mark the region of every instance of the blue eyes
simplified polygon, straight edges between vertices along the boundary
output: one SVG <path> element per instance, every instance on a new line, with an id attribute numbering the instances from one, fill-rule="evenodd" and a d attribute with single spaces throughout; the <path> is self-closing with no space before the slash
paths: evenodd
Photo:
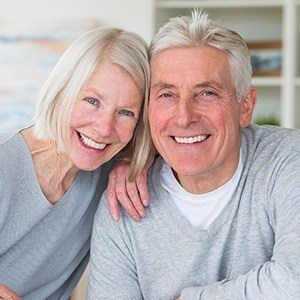
<path id="1" fill-rule="evenodd" d="M 163 93 L 161 96 L 164 98 L 171 98 L 171 94 L 169 93 Z"/>
<path id="2" fill-rule="evenodd" d="M 98 106 L 99 108 L 100 104 L 100 103 L 98 99 L 94 98 L 86 97 L 88 98 L 83 99 L 85 100 L 90 104 L 96 106 Z"/>
<path id="3" fill-rule="evenodd" d="M 203 94 L 206 96 L 212 96 L 216 94 L 211 91 L 205 91 Z"/>
<path id="4" fill-rule="evenodd" d="M 202 96 L 207 97 L 214 97 L 218 95 L 214 92 L 209 90 L 206 91 L 198 93 L 200 94 L 195 95 L 195 97 L 204 97 Z M 168 99 L 173 97 L 177 98 L 176 97 L 176 95 L 174 96 L 170 93 L 163 93 L 158 97 L 163 98 L 164 98 Z"/>
<path id="5" fill-rule="evenodd" d="M 125 116 L 134 117 L 134 113 L 131 111 L 124 109 L 123 109 L 118 112 L 118 113 L 123 116 Z"/>
<path id="6" fill-rule="evenodd" d="M 100 107 L 102 106 L 99 100 L 95 98 L 91 97 L 87 97 L 82 100 L 86 101 L 89 104 L 98 108 L 102 108 Z M 122 109 L 117 111 L 117 115 L 123 116 L 126 117 L 131 117 L 135 118 L 135 114 L 131 111 L 126 109 Z"/>

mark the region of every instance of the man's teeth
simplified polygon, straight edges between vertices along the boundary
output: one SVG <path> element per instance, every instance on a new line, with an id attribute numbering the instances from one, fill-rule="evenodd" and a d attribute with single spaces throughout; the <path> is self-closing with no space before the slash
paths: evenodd
<path id="1" fill-rule="evenodd" d="M 83 142 L 84 146 L 85 145 L 95 149 L 99 149 L 101 150 L 105 148 L 106 144 L 101 144 L 96 142 L 85 136 L 81 133 L 80 134 L 81 141 Z"/>
<path id="2" fill-rule="evenodd" d="M 198 135 L 200 136 L 186 138 L 176 137 L 176 136 L 174 137 L 177 143 L 190 144 L 197 143 L 195 142 L 200 142 L 206 139 L 207 137 L 207 135 Z"/>

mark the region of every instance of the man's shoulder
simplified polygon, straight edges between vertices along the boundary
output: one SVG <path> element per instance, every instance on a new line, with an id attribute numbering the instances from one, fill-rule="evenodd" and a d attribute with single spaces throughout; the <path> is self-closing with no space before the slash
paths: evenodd
<path id="1" fill-rule="evenodd" d="M 160 156 L 158 156 L 150 168 L 148 173 L 148 177 L 147 181 L 148 189 L 149 193 L 153 194 L 154 193 L 158 190 L 162 188 L 161 175 L 164 162 L 164 159 Z"/>
<path id="2" fill-rule="evenodd" d="M 142 219 L 139 223 L 147 227 L 149 223 L 153 222 L 153 216 L 161 210 L 164 206 L 164 202 L 161 198 L 161 189 L 163 189 L 160 178 L 161 169 L 164 161 L 161 157 L 158 157 L 150 168 L 148 173 L 147 184 L 148 191 L 150 199 L 149 206 L 145 207 L 146 213 L 146 217 Z M 120 206 L 121 217 L 118 222 L 113 221 L 109 211 L 109 207 L 106 199 L 107 195 L 106 190 L 102 195 L 95 217 L 94 222 L 94 226 L 99 226 L 104 229 L 110 228 L 115 225 L 118 228 L 124 228 L 135 227 L 137 223 L 128 215 L 123 206 Z"/>
<path id="3" fill-rule="evenodd" d="M 243 135 L 248 144 L 256 149 L 262 148 L 273 152 L 279 151 L 283 153 L 288 152 L 296 149 L 300 150 L 300 129 L 296 129 L 286 128 L 275 126 L 266 125 L 262 126 L 253 124 L 243 130 Z"/>
<path id="4" fill-rule="evenodd" d="M 122 206 L 120 206 L 121 215 L 119 221 L 115 222 L 112 218 L 109 212 L 109 207 L 106 200 L 106 192 L 103 194 L 96 213 L 94 219 L 94 227 L 93 231 L 109 237 L 113 239 L 120 239 L 125 240 L 129 239 L 134 236 L 145 236 L 147 232 L 153 230 L 153 223 L 157 221 L 153 217 L 153 212 L 152 203 L 150 202 L 149 206 L 145 208 L 146 212 L 146 217 L 142 218 L 140 222 L 136 222 L 130 217 Z"/>

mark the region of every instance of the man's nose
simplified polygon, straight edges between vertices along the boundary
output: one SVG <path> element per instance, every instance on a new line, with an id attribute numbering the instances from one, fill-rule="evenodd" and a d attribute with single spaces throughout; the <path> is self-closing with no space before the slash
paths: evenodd
<path id="1" fill-rule="evenodd" d="M 183 100 L 182 102 L 181 100 L 178 106 L 177 117 L 177 124 L 181 127 L 186 127 L 190 125 L 190 124 L 199 120 L 199 114 L 196 109 L 195 106 L 195 104 L 190 100 Z"/>

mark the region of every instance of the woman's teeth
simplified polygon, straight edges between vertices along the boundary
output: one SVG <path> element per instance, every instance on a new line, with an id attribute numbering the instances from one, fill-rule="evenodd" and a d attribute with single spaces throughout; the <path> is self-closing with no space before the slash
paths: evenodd
<path id="1" fill-rule="evenodd" d="M 197 143 L 195 142 L 200 142 L 204 140 L 209 136 L 207 135 L 198 135 L 200 136 L 190 137 L 186 138 L 178 137 L 175 136 L 174 138 L 177 143 L 190 144 Z"/>
<path id="2" fill-rule="evenodd" d="M 83 142 L 83 144 L 87 146 L 92 148 L 101 150 L 105 148 L 106 144 L 101 144 L 96 142 L 85 136 L 81 133 L 79 133 L 81 141 Z"/>

